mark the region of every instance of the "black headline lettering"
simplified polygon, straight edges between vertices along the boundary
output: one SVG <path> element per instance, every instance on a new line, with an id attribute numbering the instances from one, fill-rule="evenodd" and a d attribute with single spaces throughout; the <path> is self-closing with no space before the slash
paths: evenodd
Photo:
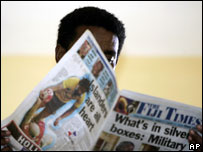
<path id="1" fill-rule="evenodd" d="M 110 130 L 112 133 L 117 133 L 119 135 L 125 136 L 126 137 L 133 138 L 137 140 L 139 140 L 141 138 L 141 134 L 139 133 L 132 132 L 125 130 L 121 128 L 117 128 L 115 124 L 113 124 Z"/>
<path id="2" fill-rule="evenodd" d="M 159 133 L 161 129 L 161 126 L 157 125 L 156 122 L 155 122 L 152 127 L 151 131 Z"/>
<path id="3" fill-rule="evenodd" d="M 79 113 L 81 117 L 82 117 L 86 124 L 90 132 L 91 132 L 94 127 L 94 122 L 93 124 L 91 120 L 88 116 L 88 114 L 86 114 L 85 109 L 85 105 Z"/>
<path id="4" fill-rule="evenodd" d="M 95 106 L 92 101 L 91 101 L 89 97 L 86 99 L 86 104 L 89 108 L 91 113 L 92 112 L 95 110 Z"/>
<path id="5" fill-rule="evenodd" d="M 104 117 L 105 119 L 108 113 L 106 106 L 104 102 L 105 102 L 105 99 L 102 99 L 101 94 L 100 96 L 98 89 L 97 91 L 98 87 L 99 86 L 97 86 L 92 83 L 91 87 L 91 91 L 92 91 L 94 96 L 99 104 L 99 108 L 100 107 L 103 114 L 104 114 Z"/>
<path id="6" fill-rule="evenodd" d="M 180 131 L 175 127 L 172 126 L 171 128 L 165 128 L 164 134 L 167 135 L 178 137 L 185 138 L 187 139 L 189 135 L 189 133 L 184 131 L 181 131 L 180 129 Z"/>
<path id="7" fill-rule="evenodd" d="M 161 146 L 163 146 L 177 150 L 181 150 L 181 151 L 185 148 L 187 144 L 175 142 L 170 139 L 170 138 L 159 136 L 160 135 L 155 135 L 151 134 L 148 140 L 148 142 L 153 144 L 157 144 Z"/>
<path id="8" fill-rule="evenodd" d="M 142 123 L 142 129 L 145 130 L 147 129 L 148 125 L 148 124 L 143 121 L 145 120 L 131 120 L 128 116 L 117 113 L 116 116 L 115 121 L 121 123 L 119 124 L 123 124 L 127 126 L 139 128 Z"/>

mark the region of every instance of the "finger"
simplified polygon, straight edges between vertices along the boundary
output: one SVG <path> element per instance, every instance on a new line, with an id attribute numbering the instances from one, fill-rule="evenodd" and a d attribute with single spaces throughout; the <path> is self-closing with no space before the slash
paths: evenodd
<path id="1" fill-rule="evenodd" d="M 1 145 L 5 145 L 9 143 L 10 139 L 8 138 L 1 138 Z"/>
<path id="2" fill-rule="evenodd" d="M 57 126 L 59 122 L 60 121 L 55 121 L 55 126 Z"/>
<path id="3" fill-rule="evenodd" d="M 196 127 L 198 131 L 202 133 L 202 125 L 197 125 L 197 127 Z"/>
<path id="4" fill-rule="evenodd" d="M 7 146 L 2 149 L 0 150 L 3 151 L 12 151 L 12 149 L 8 146 Z"/>
<path id="5" fill-rule="evenodd" d="M 5 131 L 1 130 L 1 137 L 3 137 L 11 135 L 11 132 L 9 131 Z"/>
<path id="6" fill-rule="evenodd" d="M 193 139 L 196 144 L 202 144 L 202 138 L 198 133 L 193 130 L 190 130 L 190 135 L 192 139 Z"/>
<path id="7" fill-rule="evenodd" d="M 195 142 L 191 136 L 190 137 L 189 135 L 188 140 L 190 144 L 195 144 Z"/>

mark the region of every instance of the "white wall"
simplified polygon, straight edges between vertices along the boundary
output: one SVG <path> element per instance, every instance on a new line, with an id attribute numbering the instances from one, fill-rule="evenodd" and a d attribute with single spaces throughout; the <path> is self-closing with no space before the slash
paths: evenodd
<path id="1" fill-rule="evenodd" d="M 1 2 L 1 50 L 3 55 L 16 54 L 32 54 L 30 55 L 38 54 L 53 55 L 56 41 L 58 25 L 61 18 L 76 8 L 84 6 L 97 6 L 105 9 L 113 13 L 121 20 L 125 23 L 127 35 L 126 44 L 125 42 L 123 54 L 138 55 L 147 55 L 151 56 L 164 55 L 172 56 L 177 55 L 185 56 L 194 55 L 202 55 L 202 1 L 162 2 L 152 2 L 148 1 L 140 2 L 132 1 L 128 2 L 124 1 L 112 2 L 108 1 L 104 2 L 98 1 L 95 2 L 91 1 L 52 2 L 54 1 L 46 2 L 19 2 L 15 2 Z"/>

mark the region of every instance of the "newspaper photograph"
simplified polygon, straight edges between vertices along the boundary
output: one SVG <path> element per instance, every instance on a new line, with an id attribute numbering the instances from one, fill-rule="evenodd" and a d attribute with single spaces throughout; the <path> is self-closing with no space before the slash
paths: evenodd
<path id="1" fill-rule="evenodd" d="M 60 61 L 47 75 L 31 92 L 11 116 L 1 122 L 1 129 L 11 131 L 10 144 L 14 151 L 47 151 L 88 150 L 92 149 L 99 135 L 109 113 L 118 97 L 118 91 L 115 77 L 110 65 L 90 31 L 88 29 L 73 46 L 63 57 Z"/>
<path id="2" fill-rule="evenodd" d="M 169 100 L 159 98 L 125 90 L 119 91 L 117 85 L 114 72 L 95 39 L 89 30 L 86 30 L 73 46 L 47 75 L 31 92 L 24 100 L 14 113 L 1 122 L 1 130 L 9 130 L 11 133 L 9 146 L 10 145 L 13 151 L 88 151 L 92 150 L 97 151 L 186 151 L 190 150 L 188 141 L 189 129 L 194 129 L 198 124 L 202 125 L 202 109 L 197 107 L 187 105 Z M 5 147 L 1 146 L 1 149 Z"/>
<path id="3" fill-rule="evenodd" d="M 188 140 L 189 129 L 192 128 L 194 129 L 196 125 L 202 124 L 202 109 L 195 107 L 172 101 L 154 97 L 129 91 L 124 90 L 120 92 L 120 96 L 115 106 L 106 123 L 100 136 L 95 145 L 94 150 L 101 151 L 190 151 Z"/>

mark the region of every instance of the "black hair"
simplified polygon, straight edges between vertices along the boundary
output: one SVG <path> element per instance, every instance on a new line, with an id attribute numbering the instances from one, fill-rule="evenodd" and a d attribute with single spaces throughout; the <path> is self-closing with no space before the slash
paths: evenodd
<path id="1" fill-rule="evenodd" d="M 118 55 L 119 55 L 123 45 L 126 36 L 125 35 L 125 31 L 124 24 L 119 20 L 112 14 L 103 9 L 102 9 L 95 7 L 82 7 L 84 8 L 79 8 L 68 14 L 63 18 L 61 20 L 59 25 L 58 34 L 57 44 L 60 44 L 64 49 L 68 49 L 70 44 L 76 37 L 76 28 L 83 25 L 88 26 L 95 26 L 102 27 L 108 31 L 112 32 L 114 34 L 118 37 L 119 41 Z"/>
<path id="2" fill-rule="evenodd" d="M 89 92 L 90 86 L 90 81 L 88 79 L 84 78 L 83 79 L 79 81 L 79 85 L 85 88 L 86 91 L 84 92 Z"/>
<path id="3" fill-rule="evenodd" d="M 132 142 L 128 141 L 124 141 L 122 142 L 116 147 L 115 151 L 124 151 L 127 146 L 128 148 L 130 144 L 134 149 L 134 144 Z"/>

